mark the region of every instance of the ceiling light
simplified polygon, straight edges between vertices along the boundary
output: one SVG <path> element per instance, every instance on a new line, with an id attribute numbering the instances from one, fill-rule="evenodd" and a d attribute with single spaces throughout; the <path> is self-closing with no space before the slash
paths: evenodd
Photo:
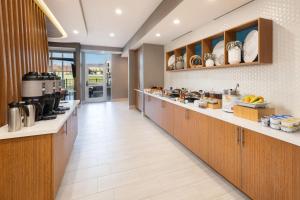
<path id="1" fill-rule="evenodd" d="M 176 19 L 172 22 L 177 25 L 180 24 L 180 20 L 178 19 Z"/>
<path id="2" fill-rule="evenodd" d="M 110 33 L 109 36 L 111 37 L 115 37 L 115 34 L 114 33 Z"/>
<path id="3" fill-rule="evenodd" d="M 162 35 L 160 33 L 155 33 L 157 34 L 154 36 L 159 37 Z"/>
<path id="4" fill-rule="evenodd" d="M 117 14 L 118 15 L 122 15 L 122 10 L 118 8 L 115 10 L 116 15 Z"/>
<path id="5" fill-rule="evenodd" d="M 79 31 L 77 30 L 73 30 L 73 33 L 77 35 L 78 33 L 79 35 Z"/>
<path id="6" fill-rule="evenodd" d="M 38 6 L 48 18 L 59 31 L 60 32 L 62 36 L 61 38 L 66 38 L 68 35 L 67 34 L 59 22 L 51 11 L 43 0 L 34 0 L 35 2 Z"/>

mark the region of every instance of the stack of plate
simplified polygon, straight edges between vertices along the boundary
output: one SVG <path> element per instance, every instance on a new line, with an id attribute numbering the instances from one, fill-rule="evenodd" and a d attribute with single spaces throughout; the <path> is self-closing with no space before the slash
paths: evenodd
<path id="1" fill-rule="evenodd" d="M 251 30 L 253 31 L 249 32 L 245 39 L 243 49 L 243 59 L 245 63 L 250 63 L 256 60 L 258 56 L 258 31 L 256 30 Z"/>
<path id="2" fill-rule="evenodd" d="M 168 62 L 168 70 L 173 70 L 175 67 L 175 55 L 173 55 L 169 57 Z"/>
<path id="3" fill-rule="evenodd" d="M 224 40 L 220 41 L 219 41 L 214 48 L 212 53 L 215 57 L 215 65 L 218 66 L 223 65 L 225 64 L 224 49 Z"/>

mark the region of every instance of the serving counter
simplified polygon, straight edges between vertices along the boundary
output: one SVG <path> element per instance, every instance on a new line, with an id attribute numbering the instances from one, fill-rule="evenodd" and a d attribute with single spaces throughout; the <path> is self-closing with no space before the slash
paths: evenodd
<path id="1" fill-rule="evenodd" d="M 203 109 L 196 107 L 192 104 L 185 104 L 160 96 L 144 92 L 144 114 L 153 121 L 197 156 L 239 189 L 253 199 L 259 199 L 263 200 L 274 199 L 285 199 L 287 200 L 300 199 L 300 137 L 299 133 L 287 133 L 264 127 L 258 123 L 236 117 L 232 114 L 226 113 L 221 110 L 207 109 Z"/>
<path id="2" fill-rule="evenodd" d="M 77 108 L 79 101 L 70 101 L 62 105 L 70 107 L 69 111 L 62 115 L 58 115 L 56 119 L 47 121 L 36 122 L 34 126 L 22 129 L 16 132 L 8 132 L 7 126 L 1 127 L 0 132 L 0 199 L 29 200 L 54 200 L 59 187 L 75 141 L 78 133 Z"/>

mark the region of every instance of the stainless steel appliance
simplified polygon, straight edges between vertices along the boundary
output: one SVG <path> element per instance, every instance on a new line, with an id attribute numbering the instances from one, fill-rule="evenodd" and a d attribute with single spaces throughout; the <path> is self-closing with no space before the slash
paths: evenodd
<path id="1" fill-rule="evenodd" d="M 240 99 L 240 95 L 238 90 L 239 84 L 237 84 L 235 89 L 230 89 L 224 90 L 224 93 L 222 99 L 222 110 L 226 112 L 233 113 L 233 109 L 235 105 L 237 105 L 238 100 Z"/>
<path id="2" fill-rule="evenodd" d="M 22 98 L 24 99 L 29 98 L 27 99 L 39 98 L 44 95 L 45 89 L 45 82 L 41 76 L 36 72 L 30 72 L 26 74 L 25 74 L 22 79 Z"/>
<path id="3" fill-rule="evenodd" d="M 35 120 L 37 121 L 42 120 L 55 119 L 56 117 L 57 116 L 53 113 L 54 99 L 55 101 L 54 93 L 56 88 L 55 87 L 55 81 L 53 77 L 49 74 L 47 73 L 43 73 L 42 75 L 36 72 L 30 72 L 26 74 L 25 74 L 22 79 L 22 98 L 24 101 L 31 100 L 32 102 L 36 107 L 36 113 Z"/>
<path id="4" fill-rule="evenodd" d="M 25 102 L 23 106 L 24 114 L 25 112 L 24 119 L 24 126 L 26 127 L 30 127 L 34 125 L 35 124 L 36 110 L 36 105 L 32 103 L 32 102 L 28 100 L 28 101 Z"/>
<path id="5" fill-rule="evenodd" d="M 10 132 L 14 132 L 20 130 L 22 127 L 22 110 L 21 105 L 17 102 L 13 102 L 9 104 L 8 115 L 8 131 Z"/>

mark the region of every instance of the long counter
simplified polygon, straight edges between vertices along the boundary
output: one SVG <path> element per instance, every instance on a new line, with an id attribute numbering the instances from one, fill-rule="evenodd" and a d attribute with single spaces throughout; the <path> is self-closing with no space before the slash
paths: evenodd
<path id="1" fill-rule="evenodd" d="M 64 103 L 61 104 L 61 106 L 68 107 L 70 107 L 70 110 L 66 111 L 66 113 L 61 115 L 57 115 L 57 118 L 52 120 L 42 121 L 36 122 L 34 126 L 30 127 L 24 127 L 20 130 L 15 132 L 8 132 L 8 125 L 6 125 L 0 128 L 0 140 L 16 138 L 32 136 L 43 135 L 51 133 L 58 133 L 59 131 L 68 119 L 80 102 L 79 100 L 74 100 L 72 101 L 68 101 Z"/>
<path id="2" fill-rule="evenodd" d="M 293 144 L 297 146 L 300 146 L 300 133 L 299 131 L 294 133 L 288 133 L 270 128 L 271 127 L 265 127 L 260 124 L 261 123 L 251 121 L 237 117 L 230 113 L 225 112 L 220 109 L 203 109 L 195 106 L 191 103 L 186 104 L 164 97 L 157 95 L 152 94 L 144 91 L 144 94 L 160 99 L 178 106 L 206 115 L 226 122 L 245 128 L 262 134 L 279 140 Z"/>

